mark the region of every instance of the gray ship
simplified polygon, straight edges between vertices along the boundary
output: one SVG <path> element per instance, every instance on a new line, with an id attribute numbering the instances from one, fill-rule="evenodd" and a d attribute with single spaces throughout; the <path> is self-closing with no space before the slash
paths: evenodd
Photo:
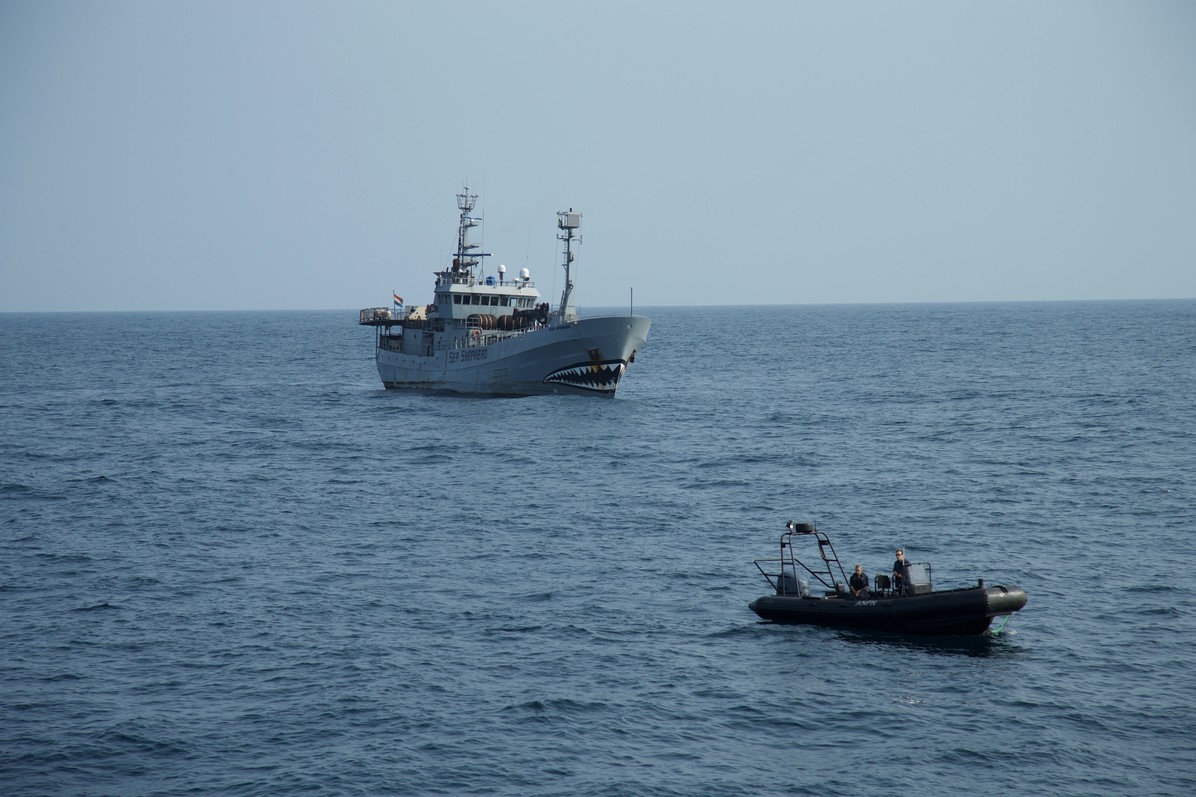
<path id="1" fill-rule="evenodd" d="M 651 319 L 638 315 L 579 317 L 572 299 L 571 267 L 580 238 L 581 213 L 571 210 L 558 213 L 558 239 L 563 242 L 564 287 L 559 306 L 554 310 L 542 301 L 526 267 L 514 279 L 507 279 L 505 266 L 499 265 L 494 275 L 483 274 L 482 258 L 490 256 L 470 241 L 470 233 L 481 221 L 472 215 L 477 198 L 467 187 L 456 196 L 460 214 L 457 247 L 451 266 L 437 273 L 433 303 L 406 308 L 396 293 L 394 306 L 361 309 L 358 324 L 376 328 L 376 366 L 386 389 L 411 389 L 488 396 L 522 396 L 546 394 L 574 394 L 613 397 L 630 363 L 645 343 Z"/>

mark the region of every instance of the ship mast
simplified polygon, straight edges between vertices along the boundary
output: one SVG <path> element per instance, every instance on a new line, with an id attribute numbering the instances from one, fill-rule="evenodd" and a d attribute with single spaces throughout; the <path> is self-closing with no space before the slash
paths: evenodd
<path id="1" fill-rule="evenodd" d="M 559 307 L 559 316 L 562 321 L 575 320 L 577 313 L 572 304 L 572 297 L 573 283 L 571 277 L 571 264 L 575 256 L 571 246 L 575 239 L 579 246 L 582 240 L 579 234 L 575 235 L 575 231 L 580 227 L 582 214 L 571 209 L 567 211 L 558 212 L 558 228 L 563 231 L 556 236 L 565 243 L 563 265 L 565 272 L 565 283 Z"/>
<path id="2" fill-rule="evenodd" d="M 478 226 L 480 219 L 470 215 L 476 204 L 477 194 L 470 194 L 467 185 L 456 195 L 458 207 L 460 211 L 457 252 L 454 257 L 452 271 L 454 276 L 461 275 L 473 276 L 473 269 L 481 263 L 480 258 L 488 255 L 474 251 L 480 246 L 469 242 L 468 231 L 472 228 Z"/>

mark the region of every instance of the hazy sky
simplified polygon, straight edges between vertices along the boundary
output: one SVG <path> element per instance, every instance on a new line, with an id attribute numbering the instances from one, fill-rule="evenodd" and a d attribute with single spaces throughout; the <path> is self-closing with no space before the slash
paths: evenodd
<path id="1" fill-rule="evenodd" d="M 839 2 L 656 0 L 624 2 L 211 2 L 0 1 L 0 311 L 355 308 L 387 304 L 393 289 L 415 304 L 430 301 L 433 277 L 455 245 L 456 194 L 465 180 L 482 195 L 485 249 L 512 271 L 525 266 L 555 304 L 561 287 L 554 212 L 572 207 L 584 213 L 576 296 L 579 306 L 625 305 L 633 287 L 636 305 L 945 301 L 1196 297 L 1196 3 L 1184 1 Z"/>

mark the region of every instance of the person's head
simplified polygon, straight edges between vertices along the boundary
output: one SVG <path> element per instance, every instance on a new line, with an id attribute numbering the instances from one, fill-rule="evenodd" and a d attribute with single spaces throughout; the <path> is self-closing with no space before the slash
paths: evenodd
<path id="1" fill-rule="evenodd" d="M 858 573 L 862 573 L 862 565 L 860 564 L 856 564 L 855 567 L 855 572 Z"/>
<path id="2" fill-rule="evenodd" d="M 902 549 L 897 549 L 896 552 L 896 556 L 899 558 L 903 558 L 904 554 Z"/>

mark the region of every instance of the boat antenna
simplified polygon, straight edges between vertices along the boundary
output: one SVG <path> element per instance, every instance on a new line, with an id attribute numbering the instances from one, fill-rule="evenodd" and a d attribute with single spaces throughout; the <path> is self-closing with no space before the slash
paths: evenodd
<path id="1" fill-rule="evenodd" d="M 572 297 L 573 283 L 571 279 L 571 264 L 575 256 L 572 247 L 574 239 L 579 246 L 582 240 L 580 235 L 574 233 L 581 225 L 582 214 L 571 209 L 567 211 L 558 212 L 558 227 L 562 232 L 558 234 L 557 239 L 565 242 L 563 267 L 565 272 L 565 283 L 560 303 L 559 314 L 562 321 L 576 319 L 576 311 L 572 304 Z"/>

